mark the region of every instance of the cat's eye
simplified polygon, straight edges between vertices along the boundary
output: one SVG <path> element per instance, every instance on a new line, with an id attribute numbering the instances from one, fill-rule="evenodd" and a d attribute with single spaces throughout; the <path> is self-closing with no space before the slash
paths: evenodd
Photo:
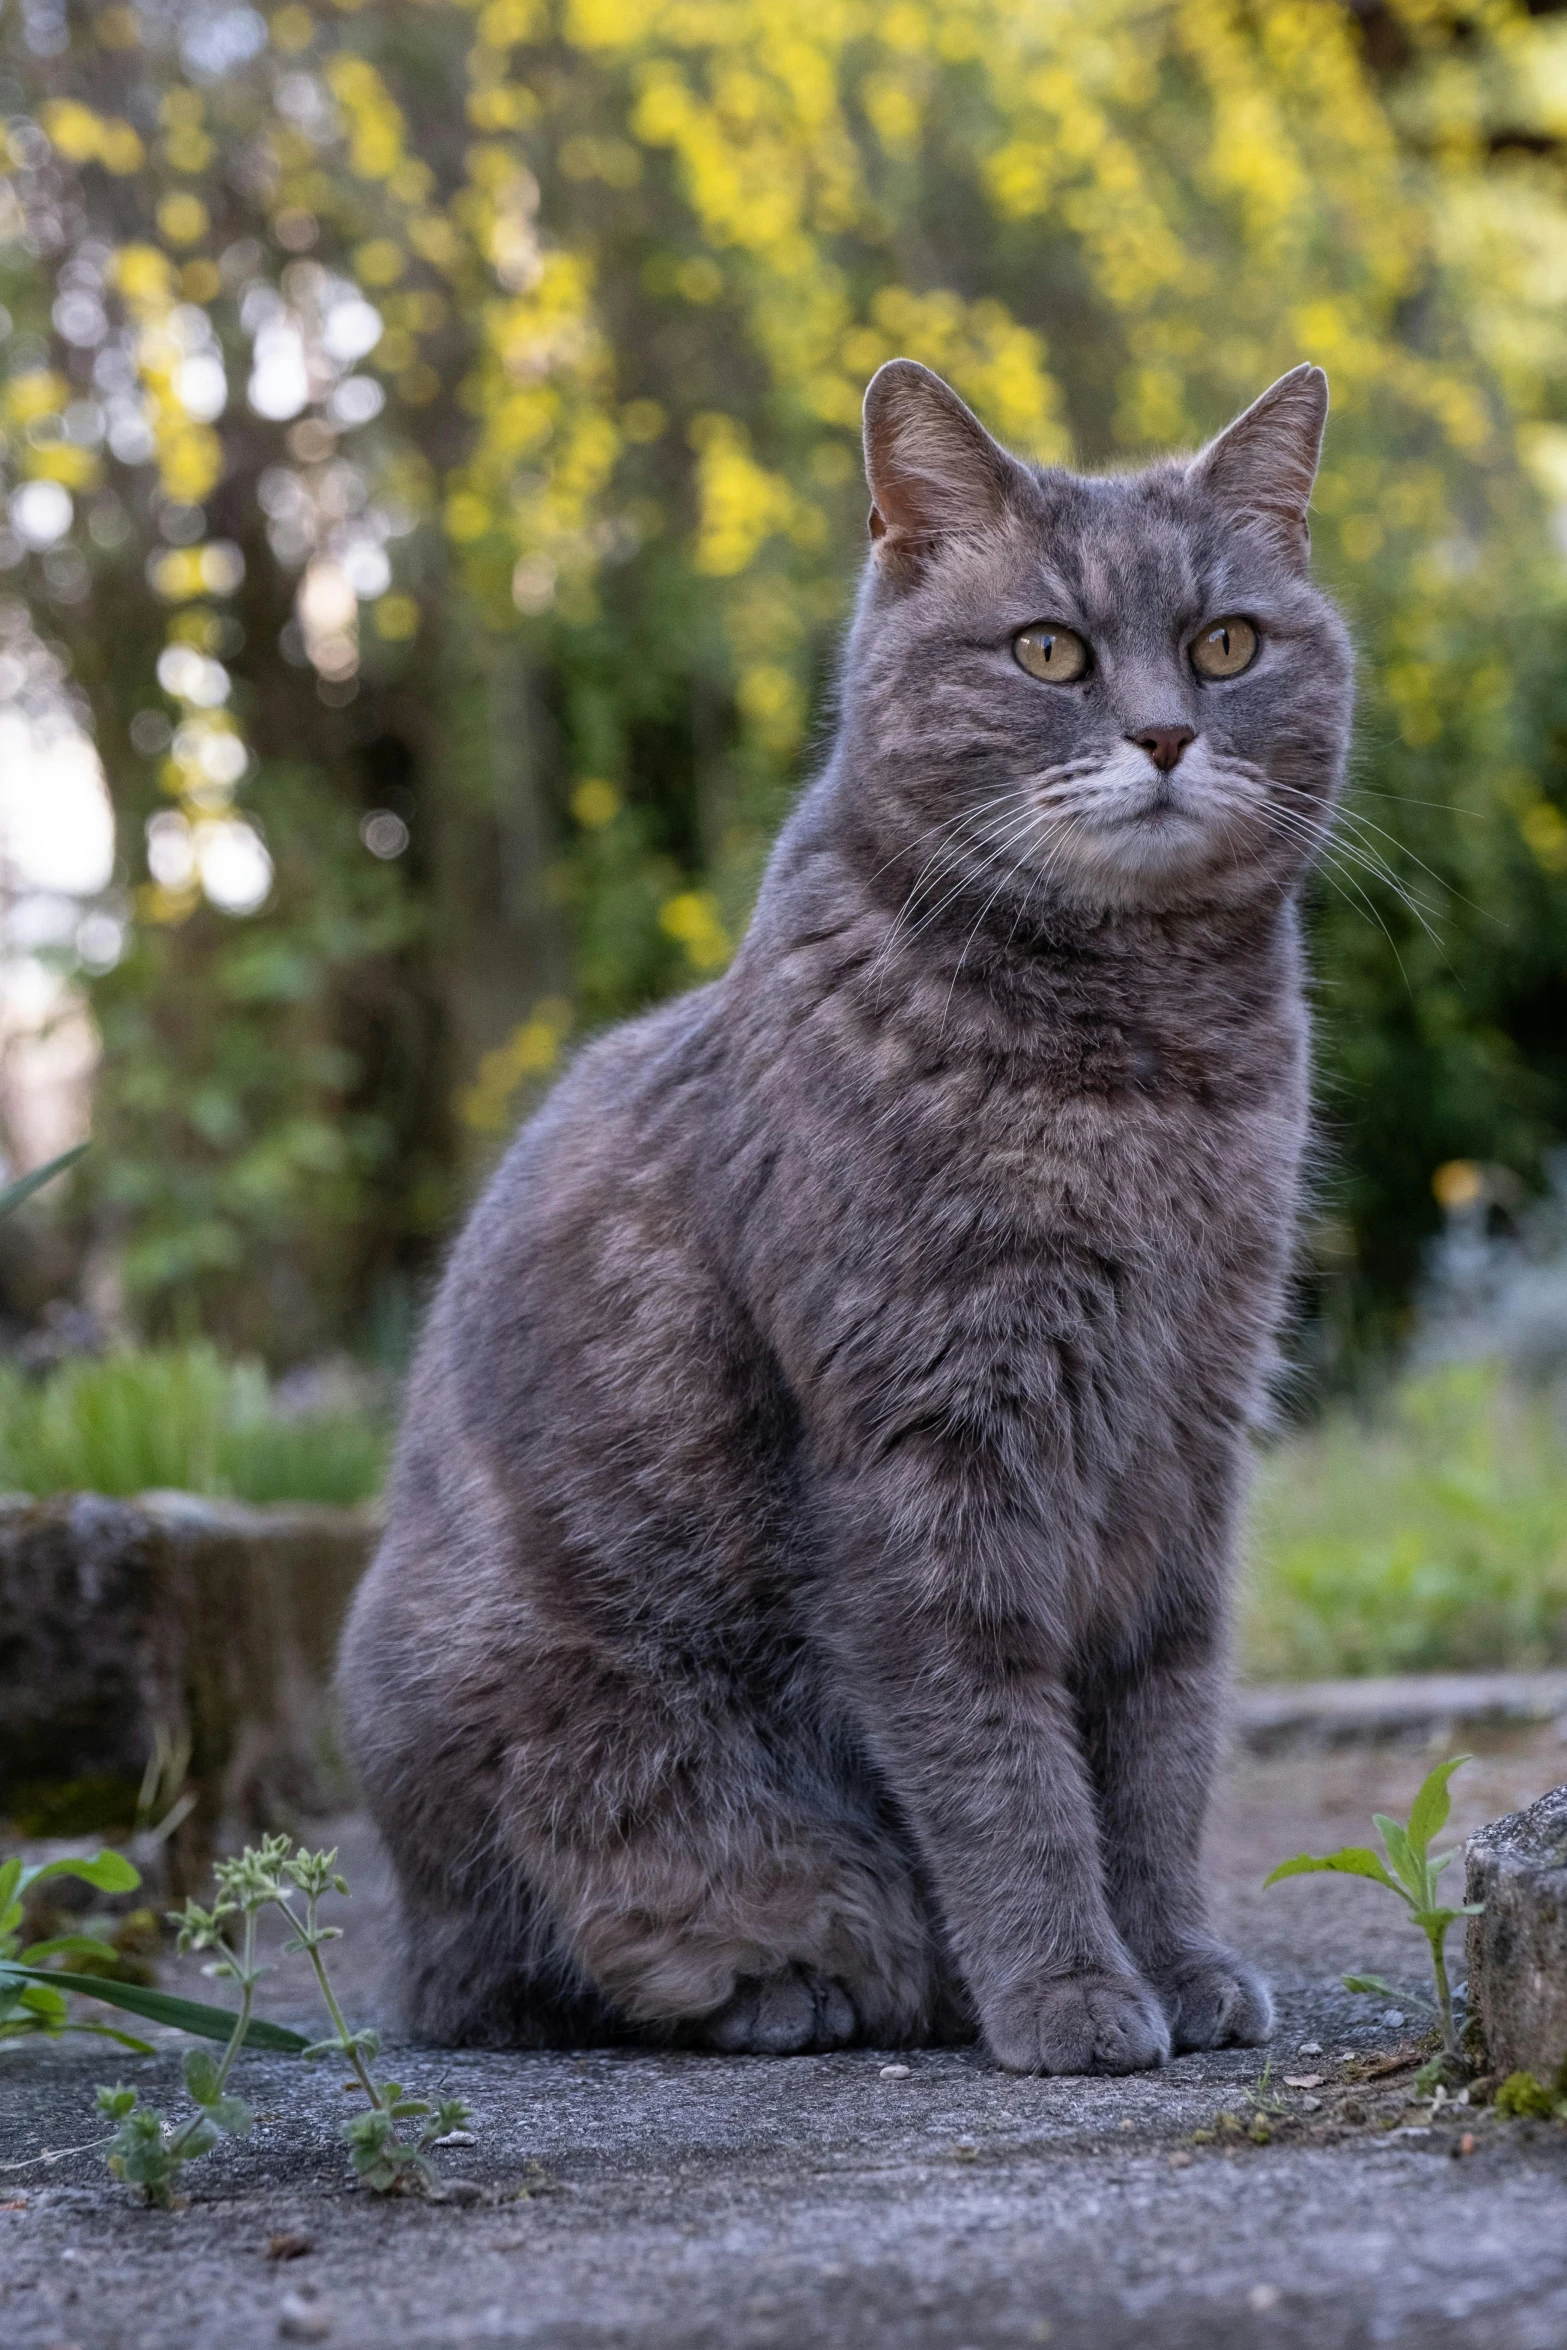
<path id="1" fill-rule="evenodd" d="M 1040 622 L 1022 630 L 1013 640 L 1014 657 L 1022 668 L 1032 676 L 1053 684 L 1067 684 L 1082 679 L 1090 665 L 1089 648 L 1083 639 L 1072 631 L 1055 624 Z"/>
<path id="2" fill-rule="evenodd" d="M 1226 679 L 1238 675 L 1250 666 L 1256 655 L 1259 641 L 1255 628 L 1244 617 L 1232 616 L 1213 623 L 1200 632 L 1190 647 L 1190 658 L 1199 676 L 1212 679 Z"/>

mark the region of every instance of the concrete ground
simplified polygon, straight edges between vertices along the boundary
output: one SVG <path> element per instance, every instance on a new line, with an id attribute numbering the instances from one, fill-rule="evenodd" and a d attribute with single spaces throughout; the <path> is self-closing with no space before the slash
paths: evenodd
<path id="1" fill-rule="evenodd" d="M 235 2079 L 261 2115 L 253 2135 L 192 2167 L 190 2208 L 168 2215 L 141 2209 L 103 2173 L 101 2149 L 0 2173 L 0 2340 L 11 2350 L 227 2350 L 296 2339 L 399 2350 L 487 2344 L 687 2350 L 1107 2350 L 1156 2342 L 1161 2350 L 1368 2350 L 1382 2344 L 1552 2350 L 1567 2346 L 1567 2128 L 1411 2103 L 1416 2013 L 1344 1993 L 1340 1972 L 1370 1966 L 1416 1988 L 1422 1951 L 1386 1894 L 1355 1880 L 1305 1879 L 1260 1894 L 1266 1869 L 1291 1852 L 1362 1840 L 1372 1808 L 1402 1810 L 1426 1764 L 1419 1753 L 1361 1748 L 1314 1756 L 1237 1757 L 1215 1812 L 1210 1863 L 1225 1931 L 1271 1968 L 1280 2010 L 1273 2048 L 1192 2058 L 1131 2081 L 1024 2080 L 997 2073 L 977 2051 L 760 2060 L 602 2053 L 540 2057 L 398 2052 L 398 2076 L 424 2090 L 448 2084 L 473 2104 L 475 2143 L 439 2157 L 464 2202 L 381 2202 L 351 2187 L 336 2125 L 349 2106 L 340 2066 L 245 2058 Z M 98 2138 L 92 2085 L 120 2073 L 152 2100 L 177 2101 L 176 2058 L 67 2053 L 70 2043 L 0 2057 L 0 2163 Z M 1499 1734 L 1455 1784 L 1455 1831 L 1525 1803 L 1567 1775 L 1558 1732 Z M 385 1888 L 362 1828 L 347 1824 L 356 1890 L 339 1970 L 359 2016 L 375 2001 L 364 1960 L 383 1944 Z M 310 2021 L 286 1996 L 271 2012 Z"/>

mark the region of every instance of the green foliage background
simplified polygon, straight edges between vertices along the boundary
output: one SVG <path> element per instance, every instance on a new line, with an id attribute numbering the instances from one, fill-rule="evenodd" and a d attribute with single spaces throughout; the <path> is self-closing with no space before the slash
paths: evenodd
<path id="1" fill-rule="evenodd" d="M 121 1253 L 133 1317 L 152 1334 L 201 1327 L 281 1360 L 378 1329 L 392 1345 L 460 1200 L 575 1035 L 723 967 L 786 800 L 819 742 L 864 528 L 855 431 L 865 377 L 898 350 L 943 370 L 999 434 L 1036 457 L 1102 467 L 1201 438 L 1302 356 L 1328 367 L 1335 401 L 1314 542 L 1363 649 L 1364 716 L 1351 811 L 1313 899 L 1326 1149 L 1311 1281 L 1322 1353 L 1343 1364 L 1398 1333 L 1446 1161 L 1495 1160 L 1531 1182 L 1567 1128 L 1567 826 L 1558 501 L 1567 494 L 1562 135 L 1567 129 L 1567 23 L 1548 10 L 1424 1 L 832 0 L 340 0 L 272 9 L 35 3 L 0 20 L 7 173 L 0 199 L 0 416 L 7 487 L 49 478 L 73 499 L 71 530 L 47 546 L 5 532 L 0 635 L 25 667 L 51 655 L 96 736 L 118 815 L 127 952 L 90 985 L 106 1053 L 83 1221 Z M 264 838 L 275 873 L 266 903 L 241 917 L 208 902 L 201 859 L 236 822 Z M 269 335 L 299 351 L 300 400 L 252 399 Z M 376 857 L 361 830 L 379 811 L 407 831 L 401 854 Z"/>

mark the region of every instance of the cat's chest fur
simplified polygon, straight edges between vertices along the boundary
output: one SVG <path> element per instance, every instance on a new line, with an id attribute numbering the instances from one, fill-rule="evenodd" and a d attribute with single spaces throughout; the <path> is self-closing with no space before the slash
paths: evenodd
<path id="1" fill-rule="evenodd" d="M 796 943 L 770 959 L 768 991 L 749 1006 L 741 1070 L 748 1133 L 723 1160 L 743 1213 L 731 1230 L 737 1280 L 805 1410 L 846 1453 L 890 1442 L 907 1426 L 981 1429 L 1017 1454 L 1072 1447 L 1074 1412 L 1164 1440 L 1173 1417 L 1195 1408 L 1226 1428 L 1254 1416 L 1262 1400 L 1293 1210 L 1305 1114 L 1305 1030 L 1292 917 L 1287 909 L 1238 938 L 1108 934 L 1079 951 L 1026 955 L 1011 948 L 888 958 L 874 942 L 876 923 L 800 930 Z"/>

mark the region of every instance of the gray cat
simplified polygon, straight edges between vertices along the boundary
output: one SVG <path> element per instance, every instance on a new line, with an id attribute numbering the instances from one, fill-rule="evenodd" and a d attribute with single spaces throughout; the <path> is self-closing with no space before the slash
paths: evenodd
<path id="1" fill-rule="evenodd" d="M 341 1683 L 352 1746 L 405 1891 L 410 2028 L 436 2040 L 539 2046 L 610 2036 L 771 2053 L 979 2033 L 1001 2065 L 1030 2072 L 1121 2072 L 1270 2031 L 1266 1986 L 1209 1931 L 1197 1857 L 1223 1701 L 1226 1598 L 1251 1429 L 1263 1408 L 1296 1208 L 1307 1099 L 1307 1032 L 1295 893 L 1329 822 L 1349 734 L 1352 662 L 1343 624 L 1308 581 L 1306 512 L 1327 404 L 1322 373 L 1297 367 L 1196 458 L 1098 480 L 1015 462 L 936 376 L 902 359 L 875 376 L 864 412 L 873 542 L 845 663 L 837 744 L 779 839 L 747 938 L 727 976 L 592 1043 L 514 1143 L 456 1248 L 416 1362 L 384 1543 L 348 1626 Z"/>

